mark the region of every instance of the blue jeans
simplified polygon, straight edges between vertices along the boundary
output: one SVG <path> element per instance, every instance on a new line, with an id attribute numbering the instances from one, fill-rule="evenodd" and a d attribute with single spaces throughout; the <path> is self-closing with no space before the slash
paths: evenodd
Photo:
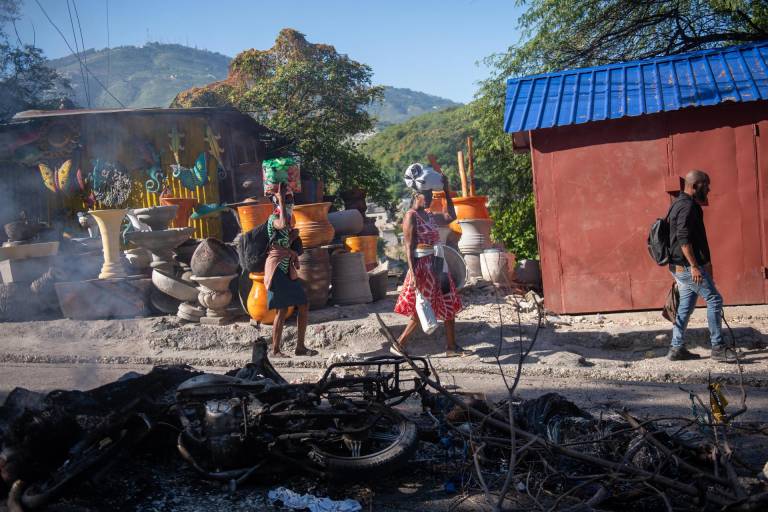
<path id="1" fill-rule="evenodd" d="M 712 348 L 724 346 L 721 330 L 723 299 L 716 288 L 712 277 L 703 268 L 701 272 L 703 278 L 701 283 L 697 284 L 693 282 L 690 270 L 687 266 L 683 272 L 672 272 L 678 286 L 680 298 L 676 318 L 674 324 L 671 348 L 679 348 L 684 347 L 683 336 L 691 315 L 695 307 L 697 299 L 700 295 L 706 301 L 707 307 L 707 318 Z"/>

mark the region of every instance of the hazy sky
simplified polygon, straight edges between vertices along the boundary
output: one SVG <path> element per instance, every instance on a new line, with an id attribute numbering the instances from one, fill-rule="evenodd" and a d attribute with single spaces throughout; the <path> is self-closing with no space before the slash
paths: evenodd
<path id="1" fill-rule="evenodd" d="M 68 7 L 77 4 L 86 48 L 100 49 L 107 46 L 107 19 L 109 19 L 109 46 L 141 45 L 148 41 L 184 44 L 232 56 L 246 48 L 266 49 L 271 47 L 279 30 L 285 26 L 304 32 L 310 42 L 320 42 L 334 45 L 338 51 L 373 67 L 375 83 L 409 88 L 462 102 L 470 101 L 476 90 L 476 82 L 487 76 L 487 69 L 478 62 L 488 55 L 503 51 L 520 41 L 515 22 L 522 10 L 515 6 L 515 0 L 356 0 L 249 0 L 38 0 L 74 47 Z M 49 58 L 65 56 L 69 51 L 61 37 L 46 19 L 35 0 L 24 0 L 22 19 L 17 25 L 22 40 L 27 43 L 35 42 Z"/>

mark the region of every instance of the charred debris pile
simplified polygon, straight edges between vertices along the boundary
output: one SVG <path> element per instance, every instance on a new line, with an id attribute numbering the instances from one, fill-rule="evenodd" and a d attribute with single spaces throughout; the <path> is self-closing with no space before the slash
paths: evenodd
<path id="1" fill-rule="evenodd" d="M 766 427 L 737 421 L 746 410 L 746 394 L 728 410 L 716 381 L 710 385 L 710 397 L 703 398 L 689 391 L 693 410 L 690 417 L 637 418 L 626 409 L 595 417 L 557 393 L 549 393 L 524 401 L 515 394 L 520 378 L 507 382 L 508 398 L 495 402 L 445 386 L 427 359 L 389 356 L 332 364 L 315 383 L 288 383 L 273 369 L 266 356 L 266 341 L 257 341 L 252 362 L 225 375 L 205 374 L 185 366 L 157 367 L 145 375 L 133 374 L 91 391 L 55 391 L 44 395 L 21 389 L 14 390 L 0 409 L 0 489 L 12 511 L 34 510 L 71 497 L 84 487 L 118 472 L 121 465 L 135 464 L 142 451 L 162 445 L 179 453 L 178 463 L 190 465 L 189 477 L 217 481 L 236 494 L 245 486 L 266 482 L 265 475 L 301 475 L 319 482 L 378 481 L 380 486 L 403 477 L 405 465 L 427 475 L 453 496 L 450 510 L 724 510 L 755 511 L 768 509 L 768 485 L 762 463 L 738 450 L 740 438 L 766 436 Z M 521 356 L 531 349 L 521 345 Z"/>

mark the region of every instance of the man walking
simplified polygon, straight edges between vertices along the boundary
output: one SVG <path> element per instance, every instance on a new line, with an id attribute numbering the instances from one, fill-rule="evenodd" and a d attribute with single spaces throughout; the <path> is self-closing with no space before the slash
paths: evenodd
<path id="1" fill-rule="evenodd" d="M 710 180 L 707 174 L 698 170 L 693 170 L 685 177 L 685 189 L 676 200 L 669 212 L 671 261 L 670 269 L 677 283 L 680 297 L 668 358 L 673 361 L 699 359 L 699 355 L 692 353 L 685 348 L 683 338 L 685 330 L 699 295 L 705 300 L 707 305 L 707 316 L 711 346 L 711 360 L 726 362 L 726 355 L 721 331 L 722 311 L 722 298 L 715 286 L 711 261 L 701 205 L 706 204 L 710 186 Z"/>

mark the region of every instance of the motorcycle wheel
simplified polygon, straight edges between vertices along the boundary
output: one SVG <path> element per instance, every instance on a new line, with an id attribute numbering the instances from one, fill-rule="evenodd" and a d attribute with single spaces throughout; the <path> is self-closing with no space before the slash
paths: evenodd
<path id="1" fill-rule="evenodd" d="M 416 450 L 418 443 L 417 426 L 392 408 L 379 404 L 369 406 L 370 415 L 380 415 L 379 419 L 366 433 L 366 439 L 361 441 L 356 453 L 341 439 L 335 442 L 327 441 L 321 444 L 315 444 L 309 454 L 310 459 L 322 467 L 327 475 L 332 479 L 355 480 L 365 479 L 390 473 L 406 464 Z"/>

